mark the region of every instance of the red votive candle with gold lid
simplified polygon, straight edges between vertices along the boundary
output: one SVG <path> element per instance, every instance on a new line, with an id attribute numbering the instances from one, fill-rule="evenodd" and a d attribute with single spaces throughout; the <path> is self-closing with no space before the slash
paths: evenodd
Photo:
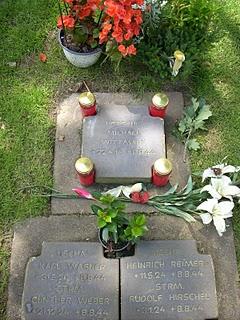
<path id="1" fill-rule="evenodd" d="M 75 164 L 75 168 L 78 174 L 79 178 L 81 184 L 85 186 L 89 186 L 95 183 L 95 171 L 93 162 L 89 158 L 85 157 L 82 157 L 78 159 Z"/>
<path id="2" fill-rule="evenodd" d="M 151 105 L 149 107 L 149 114 L 154 117 L 157 117 L 164 118 L 166 114 L 168 103 L 169 105 L 169 99 L 167 95 L 165 93 L 161 92 L 159 93 L 158 93 L 153 96 Z"/>
<path id="3" fill-rule="evenodd" d="M 84 117 L 96 115 L 97 111 L 96 104 L 96 100 L 94 94 L 90 92 L 84 92 L 80 94 L 79 98 L 79 102 L 83 116 Z"/>
<path id="4" fill-rule="evenodd" d="M 165 186 L 169 182 L 169 178 L 172 171 L 172 164 L 168 159 L 164 158 L 159 158 L 161 159 L 156 160 L 152 168 L 152 183 L 157 186 Z"/>

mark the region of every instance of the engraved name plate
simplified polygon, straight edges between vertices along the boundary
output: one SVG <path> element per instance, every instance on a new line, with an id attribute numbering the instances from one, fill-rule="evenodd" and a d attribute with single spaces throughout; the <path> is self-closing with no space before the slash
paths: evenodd
<path id="1" fill-rule="evenodd" d="M 69 242 L 67 243 L 44 243 L 41 256 L 32 258 L 27 265 L 22 303 L 22 319 L 29 320 L 98 320 L 110 320 L 114 319 L 118 320 L 119 308 L 119 264 L 118 260 L 111 260 L 103 258 L 102 247 L 99 243 L 91 243 L 85 242 L 73 243 Z"/>
<path id="2" fill-rule="evenodd" d="M 216 319 L 218 315 L 216 290 L 213 263 L 210 255 L 203 255 L 198 253 L 196 248 L 195 241 L 189 240 L 181 241 L 143 241 L 138 244 L 135 252 L 135 256 L 121 259 L 121 312 L 122 320 L 153 320 L 157 319 L 168 320 L 197 320 Z"/>
<path id="3" fill-rule="evenodd" d="M 151 168 L 156 159 L 161 157 L 165 157 L 165 145 L 164 122 L 162 119 L 149 116 L 147 106 L 114 106 L 103 108 L 99 107 L 99 111 L 97 115 L 93 117 L 88 117 L 83 120 L 81 156 L 86 156 L 92 159 L 96 168 L 96 182 L 101 183 L 118 183 L 151 182 Z"/>

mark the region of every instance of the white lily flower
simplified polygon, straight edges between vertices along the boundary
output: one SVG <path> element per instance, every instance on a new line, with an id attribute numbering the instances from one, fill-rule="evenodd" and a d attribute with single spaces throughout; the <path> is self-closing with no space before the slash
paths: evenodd
<path id="1" fill-rule="evenodd" d="M 122 190 L 124 195 L 128 198 L 130 198 L 130 195 L 134 192 L 141 192 L 142 190 L 142 183 L 137 183 L 131 186 L 126 186 L 125 188 L 124 186 Z"/>
<path id="2" fill-rule="evenodd" d="M 238 167 L 235 167 L 231 165 L 221 164 L 217 165 L 216 165 L 205 170 L 204 171 L 202 177 L 202 182 L 207 178 L 220 177 L 224 175 L 224 174 L 237 172 L 238 168 L 237 170 Z"/>
<path id="3" fill-rule="evenodd" d="M 236 166 L 238 167 L 235 167 L 235 172 L 239 172 L 240 170 L 240 166 Z"/>
<path id="4" fill-rule="evenodd" d="M 232 211 L 234 207 L 234 203 L 231 201 L 224 201 L 220 202 L 219 203 L 217 199 L 208 199 L 208 200 L 204 202 L 197 207 L 197 211 L 198 210 L 208 211 L 206 213 L 202 213 L 200 216 L 204 224 L 209 224 L 213 219 L 213 222 L 220 237 L 221 235 L 222 237 L 222 233 L 226 231 L 225 219 L 231 217 L 233 215 Z"/>
<path id="5" fill-rule="evenodd" d="M 142 189 L 142 183 L 137 183 L 131 186 L 122 186 L 122 185 L 112 189 L 111 189 L 104 193 L 106 194 L 110 194 L 115 197 L 119 197 L 122 191 L 127 198 L 130 198 L 130 195 L 134 192 L 140 192 Z"/>
<path id="6" fill-rule="evenodd" d="M 118 186 L 118 187 L 111 189 L 106 192 L 105 193 L 105 194 L 109 194 L 115 197 L 119 197 L 122 191 L 123 186 Z"/>
<path id="7" fill-rule="evenodd" d="M 232 201 L 233 200 L 232 197 L 234 196 L 238 196 L 240 193 L 240 188 L 239 188 L 236 186 L 232 185 L 232 181 L 231 180 L 229 177 L 223 175 L 221 178 L 211 178 L 211 184 L 206 186 L 202 188 L 201 192 L 206 191 L 208 191 L 212 197 L 217 199 L 220 200 L 223 196 L 223 198 L 227 198 Z"/>

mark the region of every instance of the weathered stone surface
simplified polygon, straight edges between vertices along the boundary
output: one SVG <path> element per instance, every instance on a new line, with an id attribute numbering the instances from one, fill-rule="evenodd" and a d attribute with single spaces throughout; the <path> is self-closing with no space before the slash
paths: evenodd
<path id="1" fill-rule="evenodd" d="M 105 259 L 103 255 L 101 243 L 79 242 L 44 242 L 41 256 L 31 258 L 27 265 L 22 302 L 22 319 L 27 320 L 78 320 L 93 319 L 118 320 L 119 294 L 119 264 L 118 260 L 110 259 Z"/>
<path id="2" fill-rule="evenodd" d="M 147 106 L 112 105 L 107 108 L 99 108 L 98 114 L 93 117 L 88 117 L 83 120 L 82 141 L 82 155 L 90 158 L 94 162 L 96 170 L 96 183 L 113 183 L 124 184 L 133 183 L 141 181 L 151 183 L 151 168 L 154 162 L 159 158 L 166 156 L 165 147 L 164 120 L 159 118 L 149 116 L 148 110 Z"/>
<path id="3" fill-rule="evenodd" d="M 59 190 L 65 193 L 70 193 L 72 188 L 80 185 L 77 175 L 74 169 L 74 164 L 76 160 L 80 155 L 82 118 L 78 101 L 78 94 L 73 94 L 62 102 L 58 109 L 56 139 L 55 144 L 54 167 L 54 187 Z M 171 184 L 178 183 L 181 188 L 186 184 L 190 172 L 188 164 L 183 162 L 183 158 L 184 146 L 171 133 L 176 121 L 181 118 L 184 105 L 183 96 L 180 92 L 169 92 L 168 95 L 170 100 L 167 115 L 165 121 L 166 146 L 167 156 L 173 163 L 173 171 L 170 180 Z M 96 97 L 99 109 L 111 108 L 118 108 L 118 106 L 135 105 L 147 106 L 151 100 L 152 93 L 146 94 L 143 99 L 135 99 L 132 95 L 124 93 L 119 94 L 105 93 L 96 93 Z M 73 200 L 71 199 L 52 199 L 51 204 L 52 214 L 91 213 L 90 209 L 91 201 L 84 199 Z M 140 210 L 147 212 L 154 212 L 154 209 L 148 206 L 142 206 L 132 203 L 128 207 L 128 212 L 134 212 Z M 97 184 L 87 189 L 90 191 L 103 191 L 115 186 L 113 185 L 105 185 Z M 160 193 L 167 189 L 164 188 L 156 188 L 151 185 L 148 186 L 152 194 Z"/>
<path id="4" fill-rule="evenodd" d="M 73 216 L 62 216 L 56 217 L 52 216 L 50 217 L 41 217 L 27 220 L 16 225 L 14 229 L 14 235 L 12 247 L 12 251 L 10 269 L 10 275 L 8 293 L 8 320 L 21 320 L 21 302 L 23 290 L 23 286 L 25 274 L 25 270 L 27 263 L 31 257 L 40 256 L 42 244 L 45 241 L 97 241 L 97 229 L 94 216 L 83 216 L 79 217 Z"/>
<path id="5" fill-rule="evenodd" d="M 213 263 L 210 256 L 199 254 L 194 246 L 195 241 L 189 240 L 176 241 L 143 241 L 139 243 L 133 257 L 127 257 L 121 260 L 121 310 L 122 320 L 153 320 L 157 319 L 170 320 L 180 320 L 191 319 L 196 320 L 217 319 L 218 315 L 216 289 Z"/>
<path id="6" fill-rule="evenodd" d="M 231 225 L 227 229 L 223 237 L 219 237 L 214 227 L 203 225 L 200 221 L 193 224 L 189 224 L 179 218 L 163 215 L 148 217 L 149 232 L 145 236 L 144 240 L 176 240 L 193 239 L 197 241 L 198 251 L 205 254 L 210 254 L 213 260 L 215 271 L 219 316 L 218 320 L 236 320 L 240 318 L 239 280 L 238 276 L 233 234 Z M 95 241 L 97 240 L 97 229 L 95 223 L 95 217 L 91 216 L 52 216 L 49 218 L 35 218 L 16 225 L 14 235 L 12 249 L 10 273 L 8 308 L 8 320 L 20 320 L 21 302 L 26 265 L 30 258 L 36 256 L 40 255 L 42 242 L 47 241 Z"/>

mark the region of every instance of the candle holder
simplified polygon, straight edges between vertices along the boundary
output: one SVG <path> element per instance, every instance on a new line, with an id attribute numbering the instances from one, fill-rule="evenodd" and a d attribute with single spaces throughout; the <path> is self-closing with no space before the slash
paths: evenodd
<path id="1" fill-rule="evenodd" d="M 78 174 L 79 179 L 81 184 L 85 186 L 89 186 L 95 183 L 95 170 L 93 162 L 92 163 L 91 159 L 84 157 L 82 157 L 78 159 L 75 164 L 75 168 Z"/>
<path id="2" fill-rule="evenodd" d="M 169 99 L 167 95 L 165 93 L 161 92 L 159 93 L 158 93 L 153 96 L 151 105 L 149 107 L 149 114 L 154 117 L 158 117 L 163 118 L 165 117 L 167 109 L 169 103 Z"/>
<path id="3" fill-rule="evenodd" d="M 152 182 L 154 185 L 162 187 L 168 184 L 170 175 L 172 171 L 172 164 L 168 159 L 164 158 L 159 158 L 161 159 L 156 160 L 152 168 Z"/>
<path id="4" fill-rule="evenodd" d="M 92 116 L 97 114 L 96 101 L 95 96 L 90 92 L 84 92 L 80 94 L 79 98 L 79 102 L 81 109 L 83 117 Z"/>

